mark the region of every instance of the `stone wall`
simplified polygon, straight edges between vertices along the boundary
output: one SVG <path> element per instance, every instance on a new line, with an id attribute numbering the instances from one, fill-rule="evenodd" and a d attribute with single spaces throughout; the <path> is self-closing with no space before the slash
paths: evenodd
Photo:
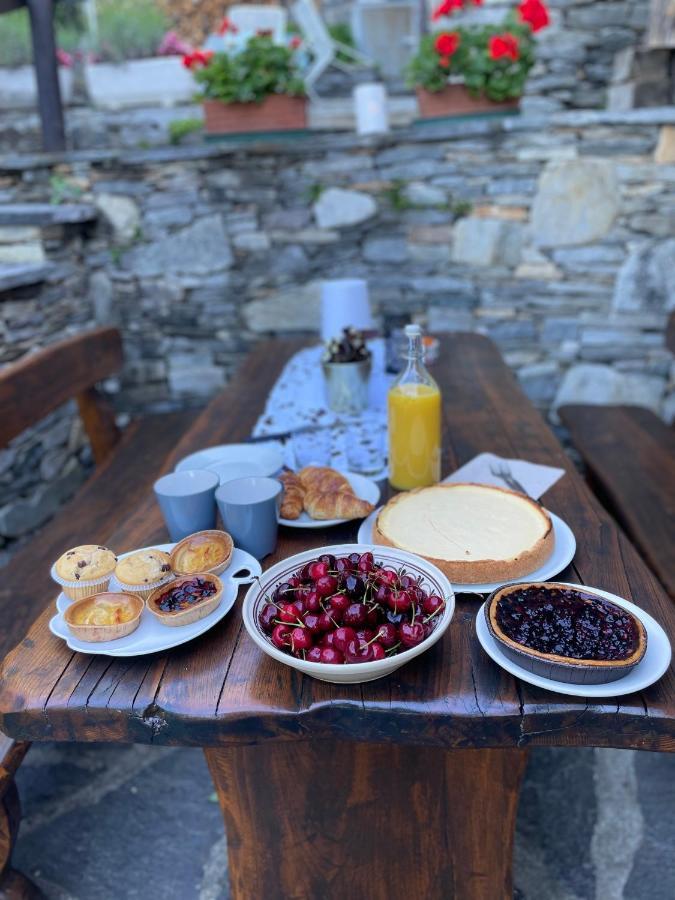
<path id="1" fill-rule="evenodd" d="M 204 402 L 226 382 L 251 343 L 270 333 L 311 332 L 318 326 L 320 279 L 359 275 L 368 279 L 376 313 L 384 323 L 412 315 L 432 330 L 476 330 L 494 338 L 532 400 L 548 415 L 561 400 L 640 402 L 671 419 L 675 413 L 671 358 L 662 344 L 666 312 L 675 307 L 672 274 L 675 256 L 675 109 L 615 114 L 593 112 L 559 113 L 547 118 L 512 117 L 406 130 L 376 141 L 331 134 L 276 146 L 215 144 L 142 151 L 83 152 L 64 157 L 0 157 L 0 260 L 39 272 L 38 284 L 0 291 L 1 363 L 16 358 L 28 349 L 98 323 L 113 323 L 123 331 L 126 362 L 121 378 L 109 382 L 121 417 Z M 17 538 L 57 503 L 88 466 L 88 449 L 66 410 L 49 426 L 20 440 L 0 457 L 0 540 Z"/>

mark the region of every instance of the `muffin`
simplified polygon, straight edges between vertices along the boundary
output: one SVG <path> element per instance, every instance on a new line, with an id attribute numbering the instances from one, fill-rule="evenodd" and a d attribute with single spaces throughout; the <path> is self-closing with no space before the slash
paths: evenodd
<path id="1" fill-rule="evenodd" d="M 169 554 L 154 548 L 149 548 L 132 553 L 118 561 L 115 571 L 115 577 L 122 589 L 133 593 L 145 600 L 159 586 L 173 577 L 171 569 L 171 562 Z"/>
<path id="2" fill-rule="evenodd" d="M 66 596 L 74 600 L 81 599 L 106 590 L 116 565 L 117 559 L 114 553 L 105 547 L 98 545 L 83 545 L 70 549 L 63 554 L 52 567 L 51 576 L 61 587 Z"/>

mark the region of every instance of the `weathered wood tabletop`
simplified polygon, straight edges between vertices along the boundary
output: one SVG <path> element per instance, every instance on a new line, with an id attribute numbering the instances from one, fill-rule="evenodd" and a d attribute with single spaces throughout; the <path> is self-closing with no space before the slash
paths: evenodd
<path id="1" fill-rule="evenodd" d="M 309 679 L 263 655 L 246 634 L 237 608 L 199 640 L 159 656 L 114 660 L 74 653 L 47 631 L 53 602 L 4 663 L 0 683 L 0 726 L 12 737 L 35 740 L 150 742 L 204 747 L 227 824 L 232 892 L 235 897 L 355 897 L 454 896 L 461 898 L 510 896 L 512 834 L 520 779 L 529 745 L 592 745 L 671 751 L 675 748 L 675 682 L 672 666 L 660 682 L 640 694 L 594 702 L 554 694 L 518 681 L 490 661 L 476 641 L 474 619 L 481 600 L 468 594 L 459 597 L 455 617 L 446 635 L 435 647 L 388 678 L 360 686 L 336 686 Z M 671 636 L 675 635 L 675 609 L 623 534 L 590 494 L 546 424 L 524 396 L 493 344 L 479 335 L 456 334 L 445 338 L 433 372 L 442 387 L 444 402 L 444 474 L 483 450 L 564 467 L 568 473 L 543 497 L 547 507 L 567 521 L 578 539 L 575 560 L 558 578 L 597 586 L 627 597 L 653 614 Z M 197 448 L 247 437 L 283 364 L 299 343 L 276 341 L 257 347 L 228 388 L 213 401 L 167 458 L 158 448 L 158 467 L 170 469 L 178 458 Z M 120 552 L 167 538 L 149 485 L 134 515 L 121 523 L 108 545 Z M 308 548 L 355 539 L 357 524 L 316 531 L 282 529 L 277 550 L 266 564 Z"/>

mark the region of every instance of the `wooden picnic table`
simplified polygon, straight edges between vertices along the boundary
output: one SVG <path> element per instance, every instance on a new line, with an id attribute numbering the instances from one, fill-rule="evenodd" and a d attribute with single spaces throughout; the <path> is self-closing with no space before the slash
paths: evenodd
<path id="1" fill-rule="evenodd" d="M 667 751 L 675 750 L 675 683 L 672 667 L 658 683 L 640 694 L 593 702 L 557 695 L 515 680 L 486 656 L 476 640 L 474 620 L 481 601 L 474 595 L 462 595 L 449 630 L 437 645 L 388 678 L 362 685 L 338 686 L 310 679 L 264 655 L 247 636 L 237 608 L 200 639 L 161 655 L 128 660 L 73 653 L 47 630 L 54 596 L 23 642 L 6 658 L 0 677 L 0 727 L 12 737 L 33 740 L 136 742 L 203 747 L 225 817 L 232 894 L 236 898 L 367 898 L 454 897 L 464 900 L 510 897 L 513 836 L 519 788 L 530 745 L 606 746 Z M 574 562 L 559 578 L 600 587 L 632 599 L 655 616 L 672 637 L 675 633 L 674 607 L 624 535 L 588 491 L 544 421 L 523 394 L 492 343 L 480 335 L 456 334 L 444 338 L 435 371 L 444 399 L 444 475 L 482 450 L 564 467 L 568 472 L 544 497 L 546 505 L 570 524 L 579 542 Z M 281 368 L 300 342 L 278 340 L 255 348 L 232 383 L 215 398 L 175 448 L 158 447 L 158 469 L 169 469 L 188 451 L 247 437 Z M 167 539 L 149 484 L 134 514 L 122 521 L 108 544 L 119 552 Z M 357 522 L 325 530 L 281 530 L 277 550 L 266 564 L 310 547 L 356 539 Z M 52 559 L 41 559 L 36 541 L 36 564 L 49 566 Z"/>

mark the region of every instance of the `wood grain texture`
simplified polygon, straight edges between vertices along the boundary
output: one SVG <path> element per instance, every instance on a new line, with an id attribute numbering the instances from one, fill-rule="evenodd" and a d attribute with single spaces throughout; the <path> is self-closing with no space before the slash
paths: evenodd
<path id="1" fill-rule="evenodd" d="M 68 400 L 77 396 L 120 369 L 123 361 L 120 333 L 114 328 L 101 328 L 74 336 L 32 354 L 28 354 L 0 370 L 0 407 L 3 413 L 0 419 L 0 447 L 4 446 L 13 438 Z"/>
<path id="2" fill-rule="evenodd" d="M 599 407 L 586 405 L 568 405 L 559 410 L 560 417 L 570 432 L 573 441 L 589 469 L 592 484 L 600 498 L 621 525 L 671 596 L 675 599 L 675 431 L 649 410 L 634 406 Z"/>
<path id="3" fill-rule="evenodd" d="M 672 670 L 643 694 L 593 703 L 549 693 L 516 681 L 487 658 L 476 641 L 474 620 L 481 601 L 473 594 L 459 597 L 455 618 L 444 638 L 430 650 L 386 679 L 361 686 L 336 686 L 306 678 L 266 657 L 249 639 L 241 624 L 239 598 L 235 611 L 203 637 L 167 654 L 123 662 L 99 660 L 64 650 L 64 645 L 47 632 L 48 613 L 32 627 L 25 641 L 5 660 L 0 683 L 0 725 L 13 737 L 37 739 L 139 741 L 209 747 L 331 738 L 450 747 L 523 747 L 533 744 L 581 744 L 675 750 L 675 681 Z M 574 564 L 559 577 L 604 588 L 638 602 L 675 635 L 675 610 L 659 584 L 572 467 L 552 433 L 522 393 L 494 346 L 481 336 L 459 334 L 446 337 L 434 373 L 444 391 L 444 474 L 484 449 L 560 466 L 568 472 L 545 496 L 546 505 L 569 523 L 579 540 Z M 257 347 L 230 386 L 204 411 L 167 460 L 167 466 L 186 453 L 203 446 L 247 436 L 281 367 L 299 343 L 281 341 Z M 155 502 L 149 493 L 139 498 L 134 513 L 120 521 L 110 541 L 120 550 L 166 538 Z M 278 547 L 266 564 L 304 549 L 356 538 L 356 523 L 312 532 L 281 528 Z"/>
<path id="4" fill-rule="evenodd" d="M 426 900 L 512 900 L 511 862 L 518 794 L 528 752 L 520 750 L 440 750 L 397 745 L 352 744 L 334 739 L 305 744 L 263 744 L 258 746 L 205 750 L 224 816 L 228 841 L 228 870 L 232 900 L 300 898 L 394 900 L 422 897 Z"/>

